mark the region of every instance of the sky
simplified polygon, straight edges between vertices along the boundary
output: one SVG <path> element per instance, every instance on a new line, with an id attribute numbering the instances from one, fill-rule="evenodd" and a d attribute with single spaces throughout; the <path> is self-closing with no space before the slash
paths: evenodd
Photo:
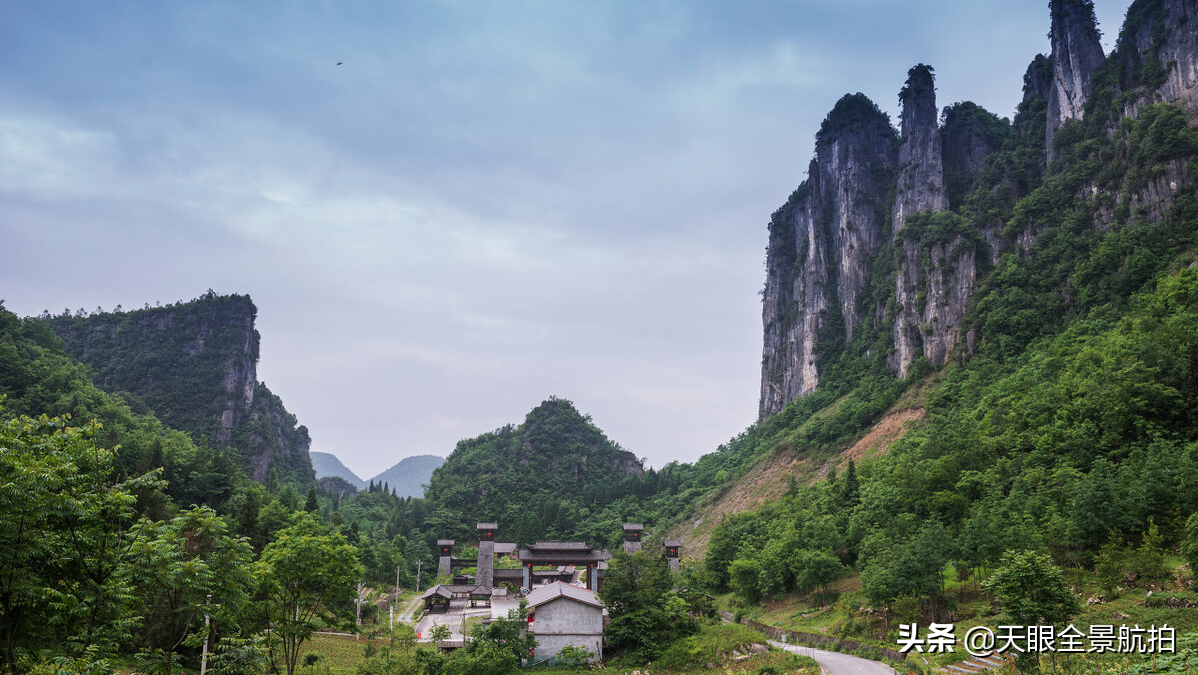
<path id="1" fill-rule="evenodd" d="M 362 477 L 373 476 L 413 453 L 447 455 L 458 441 L 515 422 L 549 395 L 570 399 L 612 439 L 656 467 L 709 453 L 756 421 L 762 338 L 760 297 L 769 216 L 804 178 L 819 123 L 842 94 L 863 91 L 897 121 L 897 97 L 911 65 L 934 66 L 939 106 L 967 99 L 1008 118 L 1020 98 L 1022 75 L 1035 53 L 1048 53 L 1048 8 L 1045 0 L 883 0 L 718 2 L 694 0 L 316 1 L 76 2 L 0 0 L 0 299 L 18 315 L 187 301 L 207 292 L 250 294 L 257 306 L 262 355 L 257 373 L 311 432 L 314 451 L 331 452 Z M 1108 52 L 1129 2 L 1095 2 Z"/>

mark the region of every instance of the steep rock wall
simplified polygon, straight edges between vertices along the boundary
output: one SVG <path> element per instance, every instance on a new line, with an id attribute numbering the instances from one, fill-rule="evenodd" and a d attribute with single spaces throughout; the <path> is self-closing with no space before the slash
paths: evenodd
<path id="1" fill-rule="evenodd" d="M 947 108 L 938 129 L 932 69 L 921 65 L 912 69 L 902 93 L 902 140 L 891 169 L 886 169 L 887 142 L 879 138 L 874 149 L 860 145 L 863 137 L 834 135 L 836 111 L 823 123 L 807 179 L 771 220 L 763 317 L 765 330 L 760 415 L 766 417 L 819 385 L 821 360 L 837 356 L 860 324 L 861 291 L 867 283 L 872 325 L 887 332 L 870 332 L 849 358 L 880 359 L 902 376 L 920 355 L 937 365 L 944 363 L 959 340 L 971 354 L 982 336 L 975 330 L 959 335 L 979 276 L 1006 252 L 1028 255 L 1042 234 L 1059 223 L 1049 212 L 1061 198 L 1088 202 L 1096 230 L 1160 221 L 1182 195 L 1191 196 L 1194 167 L 1184 129 L 1198 127 L 1198 0 L 1138 0 L 1130 7 L 1118 46 L 1109 59 L 1103 56 L 1090 0 L 1051 0 L 1051 57 L 1037 55 L 1024 74 L 1023 96 L 1012 124 L 965 102 Z M 1058 132 L 1069 119 L 1079 120 L 1069 137 L 1095 137 L 1096 126 L 1124 150 L 1103 150 L 1101 179 L 1072 183 L 1079 162 L 1093 161 L 1093 146 L 1062 146 L 1059 160 L 1050 163 L 1052 142 L 1068 142 Z M 847 229 L 837 223 L 867 224 L 869 217 L 845 218 L 862 203 L 876 203 L 886 175 L 893 176 L 893 199 L 877 230 Z M 878 263 L 872 275 L 861 273 L 872 252 L 894 246 L 871 259 Z M 1067 183 L 1070 197 L 1054 193 Z M 885 351 L 888 331 L 894 350 Z M 1043 187 L 1043 200 L 1030 199 Z M 1182 106 L 1150 106 L 1161 101 Z M 873 166 L 870 177 L 860 168 Z"/>
<path id="2" fill-rule="evenodd" d="M 900 171 L 896 189 L 893 226 L 899 243 L 895 295 L 897 310 L 893 330 L 894 350 L 889 360 L 890 367 L 905 377 L 912 362 L 921 355 L 936 365 L 943 364 L 956 340 L 958 329 L 964 316 L 975 274 L 975 252 L 972 244 L 959 235 L 950 235 L 947 241 L 928 240 L 929 230 L 959 229 L 959 218 L 932 215 L 947 211 L 949 204 L 944 187 L 941 137 L 937 123 L 934 81 L 931 68 L 920 63 L 909 71 L 907 82 L 901 92 L 903 142 L 899 151 Z M 983 161 L 989 146 L 973 148 L 967 133 L 962 135 L 964 149 L 957 153 L 965 163 L 971 161 L 967 153 L 976 152 Z M 973 160 L 980 170 L 980 159 Z"/>
<path id="3" fill-rule="evenodd" d="M 1105 62 L 1091 0 L 1050 0 L 1051 25 L 1050 34 L 1051 48 L 1052 78 L 1048 94 L 1048 111 L 1046 135 L 1046 149 L 1051 160 L 1054 134 L 1065 120 L 1083 118 L 1083 108 L 1090 95 L 1092 76 Z"/>
<path id="4" fill-rule="evenodd" d="M 1128 10 L 1127 20 L 1121 32 L 1114 56 L 1118 61 L 1123 87 L 1139 86 L 1147 89 L 1147 101 L 1158 100 L 1180 102 L 1192 113 L 1198 113 L 1198 3 L 1193 0 L 1137 0 Z M 1122 114 L 1135 116 L 1135 107 L 1145 99 L 1130 101 Z"/>
<path id="5" fill-rule="evenodd" d="M 899 169 L 892 223 L 892 236 L 897 236 L 907 215 L 923 210 L 938 211 L 948 210 L 948 200 L 943 178 L 942 149 L 932 68 L 920 63 L 908 71 L 908 80 L 898 96 L 902 105 L 901 122 L 902 143 L 898 152 Z"/>
<path id="6" fill-rule="evenodd" d="M 992 113 L 969 101 L 957 103 L 944 109 L 942 126 L 940 132 L 942 155 L 943 179 L 950 209 L 959 210 L 966 194 L 970 191 L 984 166 L 986 158 L 999 150 L 1010 131 L 1010 126 Z"/>
<path id="7" fill-rule="evenodd" d="M 897 162 L 894 131 L 887 118 L 864 94 L 845 95 L 830 112 L 817 135 L 816 156 L 809 166 L 808 178 L 771 218 L 766 285 L 763 294 L 763 322 L 765 333 L 762 367 L 761 418 L 778 411 L 789 401 L 814 389 L 818 382 L 817 345 L 850 340 L 860 321 L 856 301 L 866 282 L 869 258 L 878 248 L 891 216 L 886 200 Z"/>

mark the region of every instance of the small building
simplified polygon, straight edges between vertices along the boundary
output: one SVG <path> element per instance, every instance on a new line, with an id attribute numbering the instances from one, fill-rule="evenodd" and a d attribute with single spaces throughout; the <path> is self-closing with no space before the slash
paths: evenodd
<path id="1" fill-rule="evenodd" d="M 560 582 L 554 582 L 534 589 L 527 595 L 528 605 L 532 613 L 528 631 L 538 642 L 534 655 L 537 660 L 554 657 L 568 644 L 586 649 L 593 654 L 592 661 L 602 659 L 603 635 L 603 608 L 596 593 L 587 589 Z"/>
<path id="2" fill-rule="evenodd" d="M 636 523 L 625 523 L 622 527 L 624 535 L 624 552 L 630 555 L 641 550 L 642 550 L 642 537 L 644 528 L 642 524 Z"/>
<path id="3" fill-rule="evenodd" d="M 679 557 L 682 544 L 681 540 L 665 540 L 664 545 L 670 570 L 674 572 L 680 571 L 680 562 Z"/>
<path id="4" fill-rule="evenodd" d="M 422 596 L 424 603 L 426 612 L 431 614 L 440 613 L 445 613 L 448 611 L 453 594 L 451 590 L 441 585 L 437 585 L 427 590 Z"/>

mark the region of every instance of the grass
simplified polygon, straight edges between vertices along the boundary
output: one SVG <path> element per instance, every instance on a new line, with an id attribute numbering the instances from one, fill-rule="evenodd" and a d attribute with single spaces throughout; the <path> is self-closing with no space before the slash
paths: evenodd
<path id="1" fill-rule="evenodd" d="M 297 668 L 297 675 L 338 675 L 354 673 L 359 663 L 365 659 L 367 646 L 381 647 L 389 644 L 389 640 L 361 638 L 357 639 L 350 636 L 341 636 L 314 634 L 311 639 L 301 645 L 298 663 L 302 665 L 307 654 L 316 654 L 320 658 L 314 668 L 301 665 Z"/>

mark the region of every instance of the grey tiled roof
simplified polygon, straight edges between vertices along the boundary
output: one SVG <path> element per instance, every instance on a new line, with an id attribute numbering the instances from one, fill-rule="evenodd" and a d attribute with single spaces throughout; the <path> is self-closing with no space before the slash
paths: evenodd
<path id="1" fill-rule="evenodd" d="M 558 598 L 563 597 L 585 604 L 597 607 L 602 607 L 595 592 L 576 586 L 560 582 L 556 582 L 533 589 L 527 596 L 529 607 L 536 607 Z"/>

